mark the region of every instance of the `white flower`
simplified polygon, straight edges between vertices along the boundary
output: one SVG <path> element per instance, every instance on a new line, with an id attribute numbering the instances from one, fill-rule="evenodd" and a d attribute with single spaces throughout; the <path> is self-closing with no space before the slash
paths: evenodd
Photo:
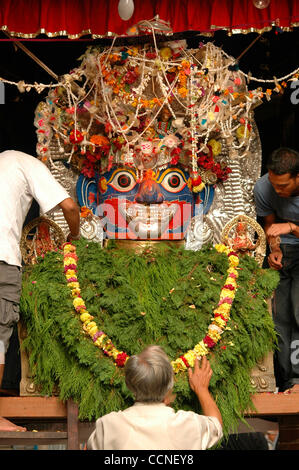
<path id="1" fill-rule="evenodd" d="M 162 141 L 162 144 L 169 148 L 173 148 L 179 145 L 179 140 L 175 135 L 171 134 L 168 134 L 170 135 L 165 136 Z"/>

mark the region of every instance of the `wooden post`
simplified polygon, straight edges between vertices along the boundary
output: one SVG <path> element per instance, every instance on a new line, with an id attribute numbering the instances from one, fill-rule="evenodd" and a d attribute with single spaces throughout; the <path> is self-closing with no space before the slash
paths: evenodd
<path id="1" fill-rule="evenodd" d="M 283 416 L 279 416 L 279 429 L 278 450 L 299 450 L 299 415 L 285 415 Z"/>
<path id="2" fill-rule="evenodd" d="M 67 426 L 68 440 L 67 449 L 70 450 L 79 450 L 80 446 L 79 445 L 79 432 L 78 409 L 78 405 L 73 402 L 72 400 L 68 400 L 67 403 Z"/>
<path id="3" fill-rule="evenodd" d="M 253 396 L 253 403 L 256 409 L 256 410 L 250 412 L 250 416 L 262 416 L 266 418 L 269 416 L 276 416 L 278 419 L 279 429 L 278 450 L 299 450 L 299 385 L 294 385 L 294 386 L 289 393 L 279 393 L 275 394 L 271 393 L 258 393 Z"/>

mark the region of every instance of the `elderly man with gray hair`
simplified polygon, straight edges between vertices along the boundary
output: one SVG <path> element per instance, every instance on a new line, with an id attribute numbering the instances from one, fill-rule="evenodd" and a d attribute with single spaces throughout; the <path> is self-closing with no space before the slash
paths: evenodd
<path id="1" fill-rule="evenodd" d="M 222 420 L 220 412 L 209 390 L 209 385 L 212 374 L 212 370 L 206 357 L 201 358 L 201 365 L 196 358 L 194 369 L 188 369 L 190 387 L 196 393 L 202 408 L 203 416 L 191 411 L 180 410 L 176 413 L 169 405 L 173 399 L 172 393 L 174 378 L 173 370 L 168 357 L 160 346 L 150 345 L 139 354 L 129 357 L 125 367 L 125 376 L 126 384 L 135 397 L 134 405 L 122 411 L 109 413 L 97 420 L 95 429 L 89 438 L 87 444 L 87 450 L 204 450 L 211 447 L 222 438 Z"/>

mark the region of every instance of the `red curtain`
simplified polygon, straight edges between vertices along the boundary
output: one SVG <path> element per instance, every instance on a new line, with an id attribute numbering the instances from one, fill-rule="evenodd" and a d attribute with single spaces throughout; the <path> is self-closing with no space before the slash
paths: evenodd
<path id="1" fill-rule="evenodd" d="M 215 29 L 227 29 L 233 32 L 240 32 L 259 31 L 272 26 L 278 18 L 282 28 L 287 29 L 299 25 L 299 0 L 270 0 L 270 6 L 264 9 L 259 9 L 254 6 L 252 0 L 134 0 L 135 9 L 132 18 L 125 22 L 118 15 L 118 0 L 0 0 L 0 27 L 14 35 L 24 37 L 34 37 L 41 33 L 46 33 L 49 37 L 56 36 L 66 36 L 74 38 L 87 34 L 102 36 L 112 33 L 120 35 L 125 34 L 128 28 L 142 20 L 150 20 L 157 14 L 162 20 L 169 21 L 174 33 L 179 32 L 193 30 L 204 32 L 210 32 Z"/>

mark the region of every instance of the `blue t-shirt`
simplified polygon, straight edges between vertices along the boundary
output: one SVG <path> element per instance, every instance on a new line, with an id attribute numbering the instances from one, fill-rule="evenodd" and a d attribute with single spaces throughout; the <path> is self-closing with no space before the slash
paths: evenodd
<path id="1" fill-rule="evenodd" d="M 295 196 L 286 198 L 278 196 L 269 180 L 268 173 L 259 178 L 254 187 L 254 196 L 257 214 L 258 216 L 263 217 L 273 214 L 275 214 L 277 223 L 293 222 L 294 224 L 299 225 L 299 196 Z M 292 234 L 280 235 L 281 243 L 288 244 L 299 244 L 299 238 Z"/>

